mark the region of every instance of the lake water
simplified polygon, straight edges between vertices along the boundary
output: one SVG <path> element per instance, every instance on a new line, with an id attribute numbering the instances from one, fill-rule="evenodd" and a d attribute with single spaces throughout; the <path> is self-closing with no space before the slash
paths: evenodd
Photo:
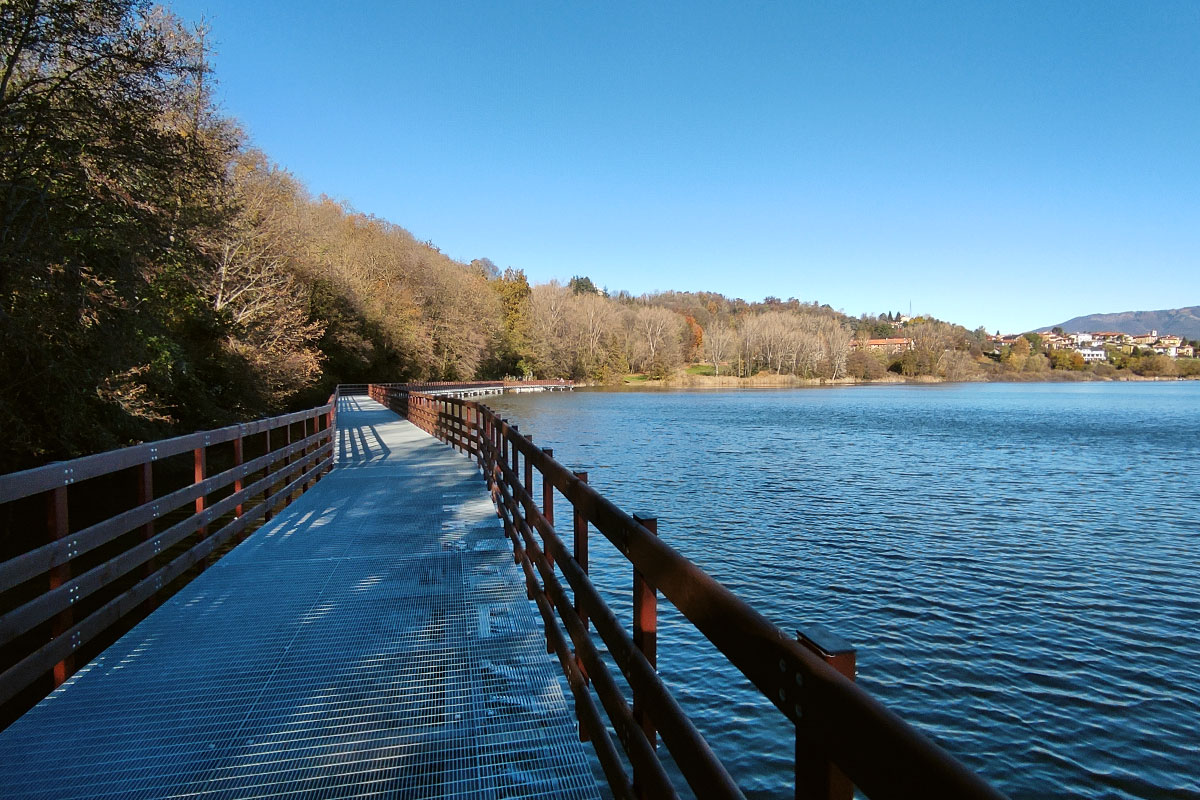
<path id="1" fill-rule="evenodd" d="M 795 390 L 656 392 L 585 391 L 493 397 L 486 401 L 571 468 L 589 470 L 591 483 L 625 510 L 658 512 L 660 535 L 788 631 L 805 622 L 822 623 L 858 647 L 859 683 L 1011 797 L 1200 798 L 1200 383 L 1190 383 L 873 386 Z M 677 615 L 660 614 L 659 670 L 735 777 L 755 797 L 787 797 L 792 783 L 792 733 L 780 716 Z M 592 573 L 622 618 L 629 620 L 629 567 L 593 532 Z"/>

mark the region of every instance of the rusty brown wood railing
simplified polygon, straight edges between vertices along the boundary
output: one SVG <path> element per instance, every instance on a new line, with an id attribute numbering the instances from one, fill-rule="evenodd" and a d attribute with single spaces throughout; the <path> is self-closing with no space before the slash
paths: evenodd
<path id="1" fill-rule="evenodd" d="M 583 737 L 590 740 L 616 797 L 676 798 L 677 792 L 655 751 L 659 737 L 697 797 L 742 797 L 740 790 L 657 675 L 656 603 L 660 594 L 712 642 L 795 727 L 796 797 L 849 798 L 854 784 L 871 798 L 997 798 L 1000 794 L 849 679 L 842 654 L 817 655 L 815 645 L 791 637 L 657 536 L 657 520 L 624 512 L 588 485 L 587 474 L 572 472 L 483 404 L 401 385 L 371 385 L 370 396 L 476 460 L 482 470 L 545 627 L 548 649 L 556 653 L 573 694 Z M 624 630 L 587 575 L 589 524 L 612 542 L 631 564 L 634 594 L 634 630 Z M 593 626 L 630 689 L 631 705 L 588 633 Z M 572 530 L 570 547 L 556 526 L 555 491 L 571 505 L 561 521 Z M 608 732 L 615 731 L 624 759 Z M 541 498 L 536 497 L 535 474 L 539 476 Z"/>
<path id="2" fill-rule="evenodd" d="M 0 708 L 23 695 L 27 705 L 70 676 L 77 655 L 127 617 L 145 613 L 168 597 L 174 583 L 191 570 L 203 569 L 208 560 L 317 481 L 334 463 L 336 395 L 324 406 L 272 418 L 139 445 L 0 476 L 0 520 L 5 528 L 0 544 Z"/>

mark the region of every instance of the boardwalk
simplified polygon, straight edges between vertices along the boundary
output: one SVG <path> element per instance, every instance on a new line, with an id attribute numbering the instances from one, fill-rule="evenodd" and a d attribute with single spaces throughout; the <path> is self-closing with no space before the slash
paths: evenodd
<path id="1" fill-rule="evenodd" d="M 598 798 L 593 776 L 513 559 L 483 482 L 471 462 L 365 397 L 345 397 L 339 408 L 339 463 L 331 473 L 0 735 L 0 798 L 360 796 Z"/>

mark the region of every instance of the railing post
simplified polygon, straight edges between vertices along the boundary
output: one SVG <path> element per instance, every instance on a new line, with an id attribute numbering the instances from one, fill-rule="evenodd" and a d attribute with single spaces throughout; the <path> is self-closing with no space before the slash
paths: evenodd
<path id="1" fill-rule="evenodd" d="M 802 734 L 798 726 L 795 745 L 795 796 L 797 800 L 852 800 L 854 793 L 853 785 L 838 767 L 813 751 L 811 740 Z M 824 660 L 847 679 L 854 681 L 856 674 L 856 651 L 848 642 L 820 625 L 810 624 L 797 631 L 797 637 L 799 642 Z"/>
<path id="2" fill-rule="evenodd" d="M 136 468 L 136 501 L 138 506 L 142 506 L 153 501 L 154 497 L 153 484 L 153 462 L 147 461 Z M 153 519 L 143 525 L 141 529 L 143 541 L 152 540 L 155 534 L 155 523 Z M 152 557 L 146 561 L 142 571 L 144 577 L 149 577 L 155 570 L 155 559 Z"/>
<path id="3" fill-rule="evenodd" d="M 314 414 L 314 434 L 320 433 L 322 431 L 321 424 L 323 415 L 319 414 Z M 313 444 L 311 448 L 312 452 L 317 452 L 322 446 L 318 438 Z M 312 483 L 313 486 L 322 477 L 322 473 L 319 470 L 314 476 Z"/>
<path id="4" fill-rule="evenodd" d="M 541 476 L 542 500 L 541 513 L 552 528 L 554 524 L 553 495 L 553 485 L 547 478 L 547 473 L 545 469 L 540 470 Z M 543 535 L 543 548 L 553 566 L 553 558 L 546 544 L 546 537 Z M 552 448 L 541 448 L 545 458 L 553 458 Z M 531 483 L 530 488 L 531 496 L 533 491 Z"/>
<path id="5" fill-rule="evenodd" d="M 499 446 L 500 460 L 503 462 L 502 467 L 508 467 L 510 460 L 510 446 L 506 430 L 508 423 L 501 418 L 497 427 L 497 433 L 499 440 Z"/>
<path id="6" fill-rule="evenodd" d="M 465 455 L 471 456 L 470 415 L 472 410 L 461 397 L 457 406 L 456 418 L 458 430 L 459 446 L 460 451 Z"/>
<path id="7" fill-rule="evenodd" d="M 554 523 L 553 498 L 553 484 L 548 481 L 546 477 L 546 470 L 541 470 L 542 484 L 542 514 L 552 527 Z M 544 454 L 548 459 L 553 457 L 553 448 L 541 448 Z"/>
<path id="8" fill-rule="evenodd" d="M 481 446 L 478 423 L 479 415 L 477 407 L 473 406 L 466 406 L 466 420 L 468 443 L 473 451 L 471 454 L 478 465 L 480 462 L 480 452 Z"/>
<path id="9" fill-rule="evenodd" d="M 460 398 L 456 408 L 456 418 L 457 434 L 459 445 L 459 450 L 465 455 L 470 455 L 470 436 L 469 427 L 470 409 L 466 402 Z"/>
<path id="10" fill-rule="evenodd" d="M 234 467 L 241 467 L 244 462 L 244 455 L 242 435 L 240 429 L 237 436 L 233 441 L 234 463 Z M 243 479 L 240 477 L 234 480 L 234 492 L 238 493 L 242 491 L 244 484 Z M 236 507 L 236 516 L 240 518 L 244 512 L 244 504 L 240 501 Z"/>
<path id="11" fill-rule="evenodd" d="M 267 462 L 264 468 L 264 479 L 269 477 L 272 472 L 272 466 L 270 455 L 272 451 L 271 446 L 271 429 L 268 427 L 264 434 L 265 449 L 264 453 L 267 457 Z M 269 496 L 271 493 L 272 485 L 269 481 L 265 486 L 263 496 L 263 502 L 266 503 Z M 264 521 L 268 521 L 272 520 L 274 515 L 271 507 L 268 503 L 264 515 Z"/>
<path id="12" fill-rule="evenodd" d="M 206 478 L 207 445 L 202 445 L 194 450 L 194 484 L 201 484 Z M 195 499 L 195 513 L 200 514 L 207 508 L 207 497 L 203 492 Z M 206 539 L 208 532 L 208 525 L 201 525 L 198 530 L 198 540 Z M 207 559 L 199 566 L 203 570 L 207 563 Z"/>
<path id="13" fill-rule="evenodd" d="M 336 415 L 335 415 L 338 398 L 336 393 L 330 405 L 330 409 L 326 414 L 326 430 L 330 431 L 331 457 L 336 456 L 338 443 L 337 440 L 337 434 L 335 425 Z"/>
<path id="14" fill-rule="evenodd" d="M 586 517 L 575 506 L 573 522 L 573 554 L 575 560 L 584 574 L 588 574 L 588 523 Z M 583 624 L 585 630 L 587 630 L 589 622 L 586 610 L 582 606 L 578 599 L 575 599 L 575 610 Z M 578 471 L 573 473 L 583 484 L 588 483 L 588 471 Z"/>
<path id="15" fill-rule="evenodd" d="M 510 511 L 513 518 L 514 532 L 518 540 L 522 542 L 519 551 L 515 556 L 518 562 L 525 557 L 525 550 L 518 526 L 518 520 L 524 518 L 524 509 L 519 497 L 519 489 L 521 485 L 521 479 L 519 466 L 520 452 L 515 443 L 520 435 L 518 425 L 511 425 L 509 434 L 505 440 L 511 455 L 511 480 L 503 475 L 501 476 L 502 480 L 507 486 L 512 503 Z"/>
<path id="16" fill-rule="evenodd" d="M 306 449 L 306 454 L 310 455 L 316 452 L 319 447 L 316 438 L 320 428 L 320 415 L 314 414 L 312 418 L 311 434 L 313 440 Z M 311 488 L 316 482 L 319 476 L 314 473 L 313 477 L 307 482 L 307 488 Z M 306 466 L 306 470 L 310 469 L 313 465 L 311 464 Z"/>
<path id="17" fill-rule="evenodd" d="M 504 448 L 503 431 L 503 421 L 498 417 L 493 417 L 491 425 L 491 435 L 493 446 L 493 469 L 499 468 L 504 461 L 505 463 L 507 456 Z"/>
<path id="18" fill-rule="evenodd" d="M 643 654 L 651 666 L 657 670 L 657 597 L 656 590 L 635 567 L 633 574 L 633 643 Z M 644 707 L 644 700 L 635 689 L 633 696 L 633 718 L 642 728 L 652 747 L 658 747 L 655 727 Z M 653 534 L 657 536 L 657 517 L 642 513 L 634 513 L 633 519 Z"/>
<path id="19" fill-rule="evenodd" d="M 56 488 L 47 494 L 47 536 L 52 543 L 69 535 L 69 515 L 67 485 Z M 56 639 L 65 634 L 73 625 L 73 612 L 68 609 L 61 612 L 54 617 L 51 627 L 51 638 Z M 74 656 L 69 656 L 52 667 L 53 686 L 57 689 L 74 671 Z M 68 562 L 49 570 L 49 591 L 56 589 L 71 579 L 71 564 Z"/>
<path id="20" fill-rule="evenodd" d="M 515 440 L 519 433 L 519 426 L 515 425 L 510 425 L 510 436 L 506 438 L 506 443 L 509 447 L 511 458 L 511 468 L 514 474 L 514 478 L 519 481 L 519 462 L 520 454 L 518 449 L 515 445 Z"/>
<path id="21" fill-rule="evenodd" d="M 534 495 L 534 481 L 533 476 L 534 466 L 532 460 L 527 454 L 524 460 L 524 489 L 529 498 L 530 505 L 536 510 L 537 505 Z M 554 564 L 553 554 L 549 552 L 545 549 L 543 540 L 543 552 L 548 563 L 552 569 Z M 536 534 L 538 529 L 536 525 L 531 522 L 530 527 L 532 533 Z M 527 436 L 526 439 L 531 446 L 533 443 L 533 436 Z"/>
<path id="22" fill-rule="evenodd" d="M 311 445 L 306 443 L 300 452 L 299 461 L 301 464 L 300 474 L 303 475 L 307 470 L 307 457 L 311 450 Z M 309 435 L 309 420 L 307 417 L 302 420 L 302 441 L 306 441 Z M 302 493 L 308 489 L 308 482 L 302 482 L 298 493 Z"/>
<path id="23" fill-rule="evenodd" d="M 283 473 L 283 479 L 280 488 L 286 487 L 290 480 L 290 466 L 292 463 L 292 456 L 289 454 L 283 457 L 281 469 Z M 285 434 L 285 449 L 290 447 L 292 443 L 292 424 L 289 423 L 284 426 Z M 285 495 L 283 499 L 285 507 L 290 501 L 290 497 Z"/>
<path id="24" fill-rule="evenodd" d="M 589 569 L 588 546 L 588 523 L 586 518 L 573 503 L 573 558 L 586 576 Z M 586 632 L 589 625 L 589 618 L 576 593 L 574 600 L 574 609 L 582 624 Z M 584 680 L 588 682 L 589 678 L 585 665 L 576 650 L 575 657 L 576 666 Z M 579 726 L 579 738 L 581 742 L 589 741 L 590 737 L 581 720 Z M 588 484 L 588 471 L 573 471 L 572 474 L 584 484 Z M 552 487 L 548 491 L 552 493 Z"/>
<path id="25" fill-rule="evenodd" d="M 524 487 L 532 502 L 534 489 L 533 478 L 533 464 L 527 455 L 524 462 Z M 533 440 L 533 436 L 527 436 L 526 439 L 532 446 Z"/>

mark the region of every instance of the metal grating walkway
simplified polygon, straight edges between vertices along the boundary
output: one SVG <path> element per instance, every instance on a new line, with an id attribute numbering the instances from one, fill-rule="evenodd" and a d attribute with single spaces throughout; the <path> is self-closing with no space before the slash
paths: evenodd
<path id="1" fill-rule="evenodd" d="M 0 735 L 0 798 L 356 797 L 599 798 L 596 784 L 518 570 L 481 478 L 471 462 L 365 397 L 350 396 L 339 402 L 339 464 L 315 487 L 209 569 Z"/>

